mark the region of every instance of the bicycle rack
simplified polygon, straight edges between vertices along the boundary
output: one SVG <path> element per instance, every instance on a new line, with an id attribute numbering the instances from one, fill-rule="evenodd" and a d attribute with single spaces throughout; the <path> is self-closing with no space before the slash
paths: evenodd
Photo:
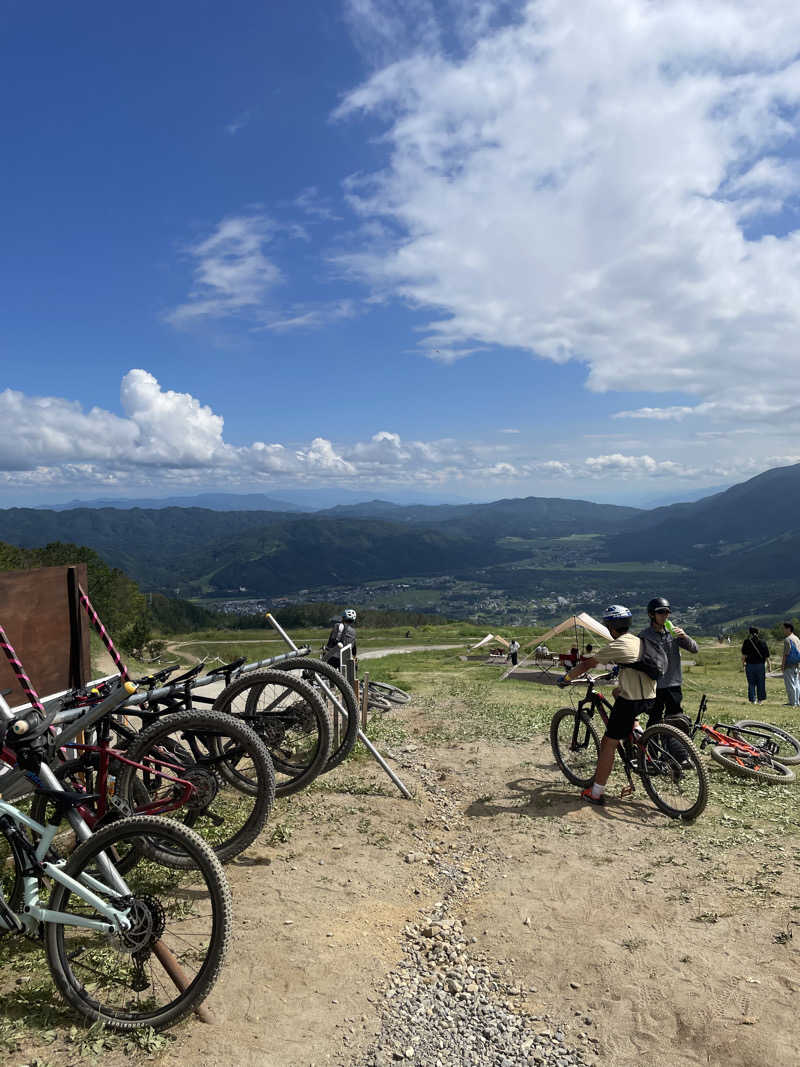
<path id="1" fill-rule="evenodd" d="M 412 800 L 412 795 L 405 785 L 389 766 L 378 750 L 359 727 L 358 737 L 376 761 L 390 778 L 404 797 Z M 299 651 L 297 646 L 271 613 L 266 613 L 266 620 L 270 624 L 289 646 L 292 650 Z M 320 687 L 332 701 L 340 717 L 346 720 L 348 715 L 346 710 L 338 699 L 324 683 L 320 681 Z"/>

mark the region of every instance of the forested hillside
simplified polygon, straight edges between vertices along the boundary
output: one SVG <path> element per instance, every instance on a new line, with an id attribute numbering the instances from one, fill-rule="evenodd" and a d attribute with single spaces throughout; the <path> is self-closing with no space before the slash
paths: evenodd
<path id="1" fill-rule="evenodd" d="M 649 511 L 554 498 L 503 499 L 488 504 L 399 506 L 383 500 L 344 506 L 312 514 L 261 511 L 219 511 L 200 508 L 78 508 L 58 512 L 35 509 L 0 510 L 0 538 L 21 549 L 5 548 L 8 560 L 30 559 L 22 550 L 52 553 L 55 540 L 91 548 L 98 589 L 122 570 L 146 592 L 182 597 L 261 598 L 289 595 L 301 599 L 309 589 L 321 600 L 332 587 L 342 596 L 373 597 L 365 584 L 385 581 L 408 593 L 386 591 L 382 606 L 413 609 L 423 604 L 435 611 L 484 612 L 558 612 L 560 602 L 599 606 L 605 598 L 648 600 L 648 589 L 665 586 L 710 623 L 756 611 L 765 614 L 783 612 L 800 600 L 800 579 L 795 577 L 800 537 L 800 465 L 774 469 L 708 498 Z M 212 624 L 213 614 L 160 597 L 152 609 L 170 629 Z M 429 580 L 440 577 L 444 583 L 436 594 Z"/>

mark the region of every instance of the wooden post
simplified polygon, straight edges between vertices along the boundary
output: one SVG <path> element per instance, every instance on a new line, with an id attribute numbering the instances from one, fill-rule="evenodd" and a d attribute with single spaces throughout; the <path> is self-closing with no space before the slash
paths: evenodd
<path id="1" fill-rule="evenodd" d="M 363 681 L 361 684 L 361 728 L 366 733 L 368 722 L 368 690 L 369 674 L 365 673 Z"/>
<path id="2" fill-rule="evenodd" d="M 180 992 L 184 992 L 189 987 L 190 982 L 177 959 L 160 938 L 153 945 L 154 954 Z M 209 1011 L 202 1002 L 192 1009 L 200 1021 L 212 1025 L 214 1021 Z"/>

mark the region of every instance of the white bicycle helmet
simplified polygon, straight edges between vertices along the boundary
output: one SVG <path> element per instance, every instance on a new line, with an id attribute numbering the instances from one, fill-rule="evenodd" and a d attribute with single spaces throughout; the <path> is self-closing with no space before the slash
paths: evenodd
<path id="1" fill-rule="evenodd" d="M 355 623 L 357 618 L 356 610 L 352 609 L 346 609 L 342 615 L 342 619 L 348 622 Z"/>
<path id="2" fill-rule="evenodd" d="M 602 618 L 604 622 L 625 621 L 632 619 L 632 613 L 627 607 L 618 604 L 614 604 L 607 607 L 604 612 Z"/>

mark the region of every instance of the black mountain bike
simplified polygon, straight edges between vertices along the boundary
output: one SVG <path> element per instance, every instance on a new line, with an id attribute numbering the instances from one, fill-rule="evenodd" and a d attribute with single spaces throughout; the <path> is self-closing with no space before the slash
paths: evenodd
<path id="1" fill-rule="evenodd" d="M 699 753 L 689 737 L 677 727 L 660 721 L 642 731 L 637 725 L 629 737 L 619 742 L 618 750 L 628 783 L 622 792 L 622 796 L 634 793 L 633 775 L 640 777 L 647 793 L 658 809 L 670 817 L 687 821 L 695 820 L 705 809 L 708 797 L 708 775 Z M 586 682 L 586 693 L 574 706 L 561 708 L 553 716 L 550 726 L 550 741 L 554 756 L 561 771 L 572 784 L 584 788 L 592 784 L 600 747 L 600 736 L 592 720 L 596 712 L 605 727 L 612 705 L 595 687 L 595 679 L 582 680 L 578 684 Z"/>

